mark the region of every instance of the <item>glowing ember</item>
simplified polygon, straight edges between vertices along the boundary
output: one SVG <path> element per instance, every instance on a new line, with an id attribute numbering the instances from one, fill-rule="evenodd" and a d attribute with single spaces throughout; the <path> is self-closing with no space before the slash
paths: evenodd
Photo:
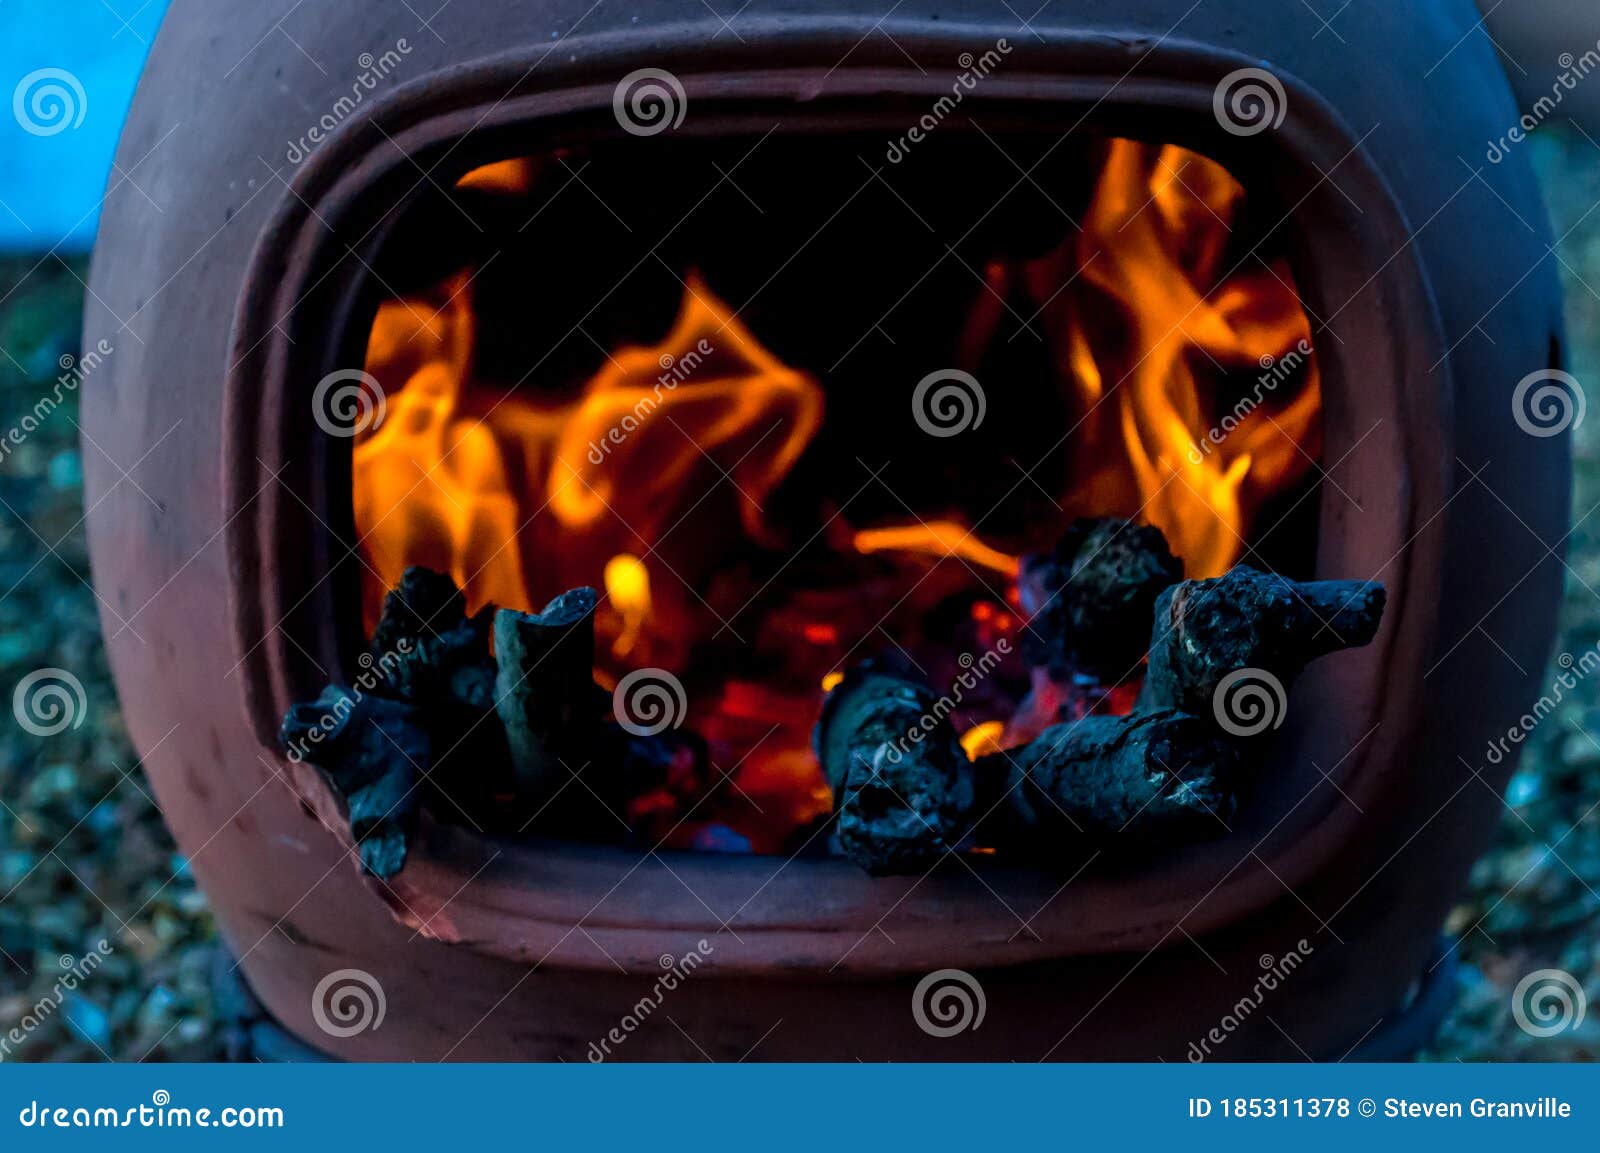
<path id="1" fill-rule="evenodd" d="M 1003 747 L 1000 742 L 1006 728 L 1006 721 L 995 720 L 982 722 L 974 726 L 961 736 L 960 742 L 969 759 L 975 760 L 984 755 L 1000 751 Z"/>
<path id="2" fill-rule="evenodd" d="M 456 188 L 508 194 L 526 194 L 532 187 L 535 176 L 535 164 L 530 158 L 516 158 L 496 162 L 471 170 L 456 182 Z"/>

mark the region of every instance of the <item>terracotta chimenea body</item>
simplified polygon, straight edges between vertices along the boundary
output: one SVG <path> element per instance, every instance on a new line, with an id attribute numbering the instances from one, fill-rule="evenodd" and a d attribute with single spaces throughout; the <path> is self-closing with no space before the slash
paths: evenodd
<path id="1" fill-rule="evenodd" d="M 1216 1053 L 1229 1059 L 1341 1055 L 1409 1003 L 1458 886 L 1494 824 L 1511 762 L 1483 754 L 1534 695 L 1553 632 L 1568 495 L 1566 439 L 1530 435 L 1512 410 L 1519 381 L 1560 364 L 1560 306 L 1542 207 L 1525 157 L 1473 161 L 1518 115 L 1499 62 L 1465 0 L 1363 5 L 1336 50 L 1287 5 L 1235 0 L 1108 4 L 1057 0 L 1029 28 L 976 2 L 883 14 L 851 0 L 773 0 L 737 18 L 734 34 L 695 0 L 599 8 L 563 0 L 446 5 L 426 26 L 403 5 L 173 2 L 134 103 L 117 162 L 139 182 L 113 182 L 94 260 L 85 336 L 116 348 L 83 396 L 86 482 L 94 573 L 127 722 L 168 820 L 250 985 L 282 1025 L 316 1047 L 352 1059 L 585 1059 L 686 955 L 700 960 L 611 1055 L 629 1058 L 1185 1058 L 1280 957 L 1303 954 L 1270 1013 L 1242 1021 Z M 688 115 L 658 141 L 852 132 L 895 141 L 950 89 L 952 63 L 1006 38 L 1009 51 L 937 132 L 1093 133 L 1176 142 L 1221 162 L 1273 208 L 1317 342 L 1323 405 L 1314 567 L 1319 575 L 1383 580 L 1390 602 L 1376 642 L 1318 667 L 1298 685 L 1262 789 L 1224 837 L 1146 860 L 1064 876 L 1017 866 L 943 868 L 926 877 L 872 879 L 835 857 L 724 856 L 496 838 L 425 815 L 405 868 L 386 886 L 359 874 L 342 807 L 314 768 L 286 760 L 274 735 L 287 706 L 356 671 L 352 626 L 361 616 L 351 502 L 351 442 L 318 428 L 309 398 L 318 380 L 363 364 L 393 211 L 492 161 L 626 136 L 612 107 L 619 80 L 642 68 L 664 69 L 681 84 Z M 986 1001 L 981 1027 L 944 1038 L 920 1026 L 911 998 L 923 976 L 946 968 L 973 973 Z M 342 968 L 371 973 L 387 999 L 383 1027 L 342 1038 L 320 1027 L 312 993 Z M 1213 101 L 1225 78 L 1264 67 L 1282 88 L 1281 124 L 1229 132 Z M 110 462 L 141 460 L 136 492 Z M 675 178 L 656 152 L 641 180 Z"/>

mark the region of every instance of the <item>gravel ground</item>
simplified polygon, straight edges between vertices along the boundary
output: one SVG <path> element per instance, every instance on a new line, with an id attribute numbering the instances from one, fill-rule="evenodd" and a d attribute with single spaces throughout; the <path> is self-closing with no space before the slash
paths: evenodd
<path id="1" fill-rule="evenodd" d="M 24 730 L 8 710 L 0 729 L 0 1034 L 5 1060 L 208 1060 L 222 1055 L 206 980 L 215 935 L 206 903 L 169 838 L 128 740 L 104 656 L 84 537 L 76 394 L 68 398 L 0 461 L 0 681 L 9 707 L 16 684 L 42 667 L 66 671 L 82 688 L 83 709 L 68 698 L 60 702 L 75 723 L 43 738 Z M 0 262 L 0 294 L 23 282 L 0 309 L 0 427 L 15 429 L 54 388 L 63 358 L 76 353 L 85 268 L 51 259 Z M 58 675 L 48 682 L 74 692 L 72 682 Z M 9 1042 L 12 1028 L 24 1036 L 20 1044 Z M 33 714 L 50 726 L 52 713 Z"/>
<path id="2" fill-rule="evenodd" d="M 75 393 L 62 406 L 0 460 L 0 686 L 9 696 L 21 679 L 44 667 L 68 671 L 81 685 L 85 709 L 69 702 L 75 724 L 42 739 L 5 717 L 0 740 L 0 1060 L 206 1060 L 221 1057 L 222 1039 L 206 982 L 216 940 L 207 906 L 166 832 L 127 738 L 104 659 L 84 540 Z M 1558 967 L 1583 981 L 1591 1005 L 1600 1002 L 1600 809 L 1600 708 L 1590 694 L 1570 700 L 1529 739 L 1495 843 L 1478 864 L 1449 928 L 1463 936 L 1461 994 L 1428 1057 L 1436 1059 L 1577 1059 L 1600 1054 L 1600 1008 L 1581 1027 L 1550 1038 L 1532 1038 L 1508 1012 L 1513 988 L 1530 970 Z M 18 426 L 61 371 L 61 358 L 76 353 L 84 266 L 53 258 L 0 261 L 0 429 Z M 1582 381 L 1600 380 L 1600 281 L 1600 213 L 1585 216 L 1600 197 L 1600 149 L 1579 135 L 1552 132 L 1535 143 L 1558 233 L 1568 292 L 1572 370 Z M 1600 516 L 1585 521 L 1569 540 L 1569 562 L 1582 581 L 1569 578 L 1561 652 L 1577 653 L 1600 642 L 1600 604 L 1583 585 L 1600 588 Z M 1577 430 L 1575 506 L 1580 517 L 1600 501 L 1600 418 Z"/>

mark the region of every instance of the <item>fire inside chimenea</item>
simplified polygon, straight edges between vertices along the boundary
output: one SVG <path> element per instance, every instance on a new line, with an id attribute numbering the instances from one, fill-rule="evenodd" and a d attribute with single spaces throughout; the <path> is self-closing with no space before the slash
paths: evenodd
<path id="1" fill-rule="evenodd" d="M 486 165 L 414 211 L 390 243 L 364 368 L 383 393 L 383 413 L 354 440 L 354 527 L 364 566 L 363 620 L 381 663 L 385 644 L 457 631 L 493 651 L 495 683 L 438 681 L 467 710 L 456 724 L 409 743 L 400 726 L 384 730 L 428 771 L 422 802 L 442 819 L 489 828 L 723 851 L 845 851 L 883 872 L 922 858 L 865 849 L 827 762 L 864 736 L 893 760 L 916 820 L 934 826 L 999 794 L 982 765 L 1016 760 L 1051 724 L 1162 705 L 1139 703 L 1156 597 L 1241 562 L 1307 576 L 1321 395 L 1311 328 L 1276 233 L 1279 218 L 1219 164 L 1183 147 L 1111 139 L 1007 143 L 1028 179 L 983 141 L 952 133 L 900 166 L 874 172 L 845 143 L 685 144 L 644 166 L 601 145 Z M 1113 761 L 1132 747 L 1192 760 L 1212 747 L 1156 711 L 1150 731 L 1097 730 L 1085 755 Z M 1328 594 L 1327 617 L 1365 614 L 1355 633 L 1376 622 L 1366 587 Z M 943 834 L 990 851 L 1006 834 L 956 819 Z M 1087 582 L 1111 614 L 1097 626 L 1079 621 L 1076 584 Z M 1174 763 L 1168 792 L 1207 805 L 1207 786 Z M 358 834 L 399 791 L 350 803 Z M 928 788 L 902 767 L 920 759 L 943 784 Z"/>

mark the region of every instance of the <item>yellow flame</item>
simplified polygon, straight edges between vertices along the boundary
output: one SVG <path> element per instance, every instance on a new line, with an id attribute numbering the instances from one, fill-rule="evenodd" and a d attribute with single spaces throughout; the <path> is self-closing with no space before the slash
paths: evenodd
<path id="1" fill-rule="evenodd" d="M 651 602 L 649 574 L 643 562 L 636 556 L 624 553 L 614 556 L 606 563 L 603 579 L 611 607 L 622 617 L 623 629 L 612 643 L 613 653 L 619 657 L 626 656 L 637 643 L 649 613 Z"/>
<path id="2" fill-rule="evenodd" d="M 984 544 L 959 523 L 945 519 L 928 523 L 861 530 L 854 535 L 854 547 L 861 553 L 884 551 L 910 551 L 942 557 L 959 557 L 1007 576 L 1015 576 L 1019 559 Z"/>
<path id="3" fill-rule="evenodd" d="M 983 755 L 1001 751 L 1000 739 L 1007 727 L 1004 721 L 995 720 L 979 723 L 961 735 L 960 742 L 970 760 L 975 760 Z"/>

